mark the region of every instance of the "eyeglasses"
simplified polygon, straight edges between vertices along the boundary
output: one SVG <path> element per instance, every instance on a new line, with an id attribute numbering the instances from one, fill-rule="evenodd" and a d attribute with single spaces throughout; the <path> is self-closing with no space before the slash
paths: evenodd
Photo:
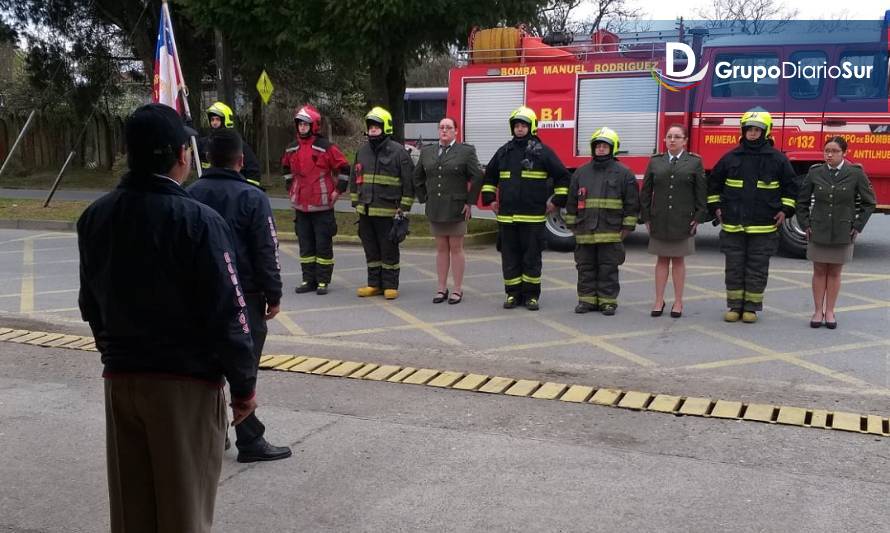
<path id="1" fill-rule="evenodd" d="M 441 126 L 441 124 L 438 128 L 438 130 L 452 130 L 456 128 L 453 126 L 447 126 L 449 125 Z"/>
<path id="2" fill-rule="evenodd" d="M 826 154 L 836 154 L 843 153 L 843 151 L 838 149 L 825 149 L 824 152 Z"/>
<path id="3" fill-rule="evenodd" d="M 668 140 L 680 139 L 684 139 L 686 137 L 682 135 L 666 135 L 665 139 Z"/>

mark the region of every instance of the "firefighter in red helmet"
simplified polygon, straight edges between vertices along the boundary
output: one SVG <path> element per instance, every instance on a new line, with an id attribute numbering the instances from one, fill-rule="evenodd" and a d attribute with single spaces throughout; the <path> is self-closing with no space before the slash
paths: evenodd
<path id="1" fill-rule="evenodd" d="M 348 186 L 350 166 L 340 149 L 320 134 L 321 115 L 313 106 L 306 104 L 296 109 L 294 115 L 296 139 L 286 150 L 281 160 L 287 190 L 295 211 L 295 230 L 298 240 L 302 273 L 302 282 L 294 291 L 299 294 L 314 291 L 320 295 L 327 294 L 333 270 L 333 238 L 337 231 L 333 205 Z"/>

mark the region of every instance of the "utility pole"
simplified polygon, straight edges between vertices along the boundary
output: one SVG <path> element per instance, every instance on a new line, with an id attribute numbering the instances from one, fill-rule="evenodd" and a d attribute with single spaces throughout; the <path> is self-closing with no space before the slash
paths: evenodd
<path id="1" fill-rule="evenodd" d="M 217 99 L 225 103 L 234 109 L 236 108 L 233 74 L 232 72 L 231 49 L 229 42 L 218 28 L 214 30 L 215 52 L 215 56 L 217 68 L 216 84 L 217 94 Z"/>

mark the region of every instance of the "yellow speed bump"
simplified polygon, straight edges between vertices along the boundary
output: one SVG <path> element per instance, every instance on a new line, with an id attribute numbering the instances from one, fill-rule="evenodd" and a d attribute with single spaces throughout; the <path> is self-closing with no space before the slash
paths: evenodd
<path id="1" fill-rule="evenodd" d="M 846 431 L 886 437 L 890 436 L 890 419 L 881 416 L 768 404 L 746 403 L 731 400 L 681 396 L 606 388 L 598 388 L 586 385 L 545 382 L 501 376 L 494 376 L 425 368 L 420 369 L 363 362 L 333 360 L 321 357 L 286 355 L 263 355 L 259 362 L 260 368 L 328 376 L 422 385 L 493 394 L 499 394 L 609 406 L 626 409 L 731 420 L 743 420 L 765 423 Z M 28 343 L 49 348 L 60 348 L 87 351 L 96 351 L 94 339 L 90 337 L 0 327 L 0 341 Z"/>

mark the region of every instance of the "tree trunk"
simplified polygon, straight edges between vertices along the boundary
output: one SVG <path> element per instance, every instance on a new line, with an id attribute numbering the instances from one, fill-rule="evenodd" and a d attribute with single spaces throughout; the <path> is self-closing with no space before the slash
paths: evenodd
<path id="1" fill-rule="evenodd" d="M 215 53 L 217 70 L 216 75 L 217 99 L 233 108 L 237 115 L 237 109 L 235 109 L 234 85 L 232 69 L 231 52 L 231 46 L 228 39 L 227 40 L 220 29 L 214 29 Z"/>
<path id="2" fill-rule="evenodd" d="M 376 56 L 376 61 L 372 61 L 370 65 L 370 75 L 369 108 L 378 105 L 385 107 L 391 114 L 393 118 L 393 138 L 401 143 L 404 139 L 404 96 L 406 84 L 406 55 L 397 49 Z"/>

